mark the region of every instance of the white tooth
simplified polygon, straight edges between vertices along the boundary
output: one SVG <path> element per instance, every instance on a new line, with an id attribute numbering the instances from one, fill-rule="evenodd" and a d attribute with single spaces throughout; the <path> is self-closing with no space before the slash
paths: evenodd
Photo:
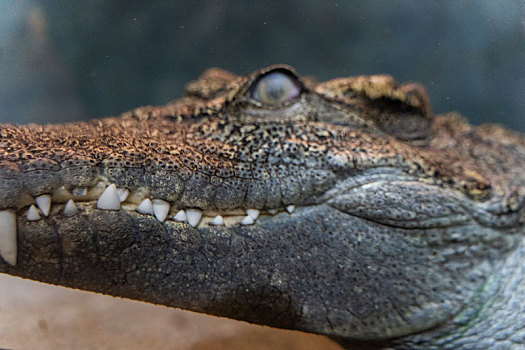
<path id="1" fill-rule="evenodd" d="M 151 199 L 146 198 L 141 202 L 137 208 L 137 211 L 142 214 L 146 214 L 153 215 L 154 211 L 153 210 L 153 206 L 151 201 L 149 200 Z"/>
<path id="2" fill-rule="evenodd" d="M 293 205 L 289 205 L 286 207 L 286 211 L 289 213 L 291 213 L 295 210 L 295 206 Z"/>
<path id="3" fill-rule="evenodd" d="M 202 217 L 202 211 L 197 209 L 188 209 L 186 212 L 187 219 L 188 225 L 189 223 L 192 227 L 196 227 L 199 223 Z"/>
<path id="4" fill-rule="evenodd" d="M 160 222 L 164 222 L 170 210 L 170 204 L 167 202 L 163 200 L 158 199 L 154 199 L 153 202 L 153 211 L 155 216 Z"/>
<path id="5" fill-rule="evenodd" d="M 0 256 L 8 263 L 13 266 L 16 265 L 17 257 L 17 235 L 16 216 L 14 212 L 10 210 L 4 210 L 0 212 Z"/>
<path id="6" fill-rule="evenodd" d="M 30 221 L 37 221 L 41 219 L 40 213 L 39 212 L 37 208 L 33 205 L 31 205 L 28 210 L 27 213 L 27 220 Z"/>
<path id="7" fill-rule="evenodd" d="M 241 222 L 241 225 L 250 225 L 254 224 L 255 221 L 251 216 L 247 216 L 243 218 Z"/>
<path id="8" fill-rule="evenodd" d="M 71 193 L 75 196 L 81 197 L 86 195 L 88 191 L 87 188 L 83 187 L 77 187 L 72 190 Z"/>
<path id="9" fill-rule="evenodd" d="M 220 225 L 224 225 L 225 223 L 223 217 L 221 215 L 217 215 L 210 223 L 210 225 L 218 226 Z"/>
<path id="10" fill-rule="evenodd" d="M 186 222 L 187 220 L 186 214 L 184 210 L 179 210 L 173 217 L 174 220 L 180 222 Z"/>
<path id="11" fill-rule="evenodd" d="M 271 215 L 275 215 L 278 211 L 277 209 L 269 209 L 268 211 Z"/>
<path id="12" fill-rule="evenodd" d="M 49 214 L 51 206 L 51 195 L 45 194 L 46 195 L 41 195 L 37 197 L 36 198 L 36 204 L 46 218 Z"/>
<path id="13" fill-rule="evenodd" d="M 66 216 L 71 216 L 75 215 L 78 211 L 77 207 L 73 200 L 69 199 L 64 208 L 63 213 Z"/>
<path id="14" fill-rule="evenodd" d="M 127 189 L 123 188 L 118 188 L 117 191 L 119 199 L 120 202 L 124 202 L 128 197 L 129 195 L 129 191 Z"/>
<path id="15" fill-rule="evenodd" d="M 260 213 L 260 211 L 256 209 L 247 209 L 246 212 L 247 215 L 251 217 L 252 217 L 253 220 L 256 220 L 258 217 Z"/>
<path id="16" fill-rule="evenodd" d="M 112 210 L 120 210 L 120 201 L 118 196 L 117 189 L 115 184 L 110 184 L 112 185 L 108 186 L 100 196 L 97 202 L 97 208 L 101 209 Z"/>

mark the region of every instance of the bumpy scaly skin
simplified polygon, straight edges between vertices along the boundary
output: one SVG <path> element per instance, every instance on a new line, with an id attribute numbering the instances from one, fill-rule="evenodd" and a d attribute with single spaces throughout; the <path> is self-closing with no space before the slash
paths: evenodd
<path id="1" fill-rule="evenodd" d="M 266 105 L 251 98 L 254 85 L 269 72 L 278 71 L 294 77 L 292 68 L 275 65 L 242 78 L 214 68 L 187 87 L 187 96 L 166 106 L 141 108 L 115 118 L 60 125 L 0 126 L 0 211 L 16 212 L 18 257 L 14 266 L 0 261 L 0 271 L 47 282 L 282 327 L 330 335 L 344 343 L 367 347 L 475 349 L 485 345 L 513 348 L 525 342 L 523 242 L 525 219 L 525 137 L 496 126 L 471 127 L 459 115 L 432 116 L 425 92 L 418 84 L 397 85 L 389 76 L 356 77 L 317 83 L 310 79 L 301 80 L 301 96 L 280 106 Z M 134 211 L 143 198 L 161 199 L 170 203 L 172 215 L 180 209 L 200 209 L 207 218 L 195 227 L 169 219 L 164 222 Z M 120 210 L 98 210 L 96 200 L 104 186 L 112 183 L 131 192 Z M 51 214 L 36 221 L 27 221 L 27 208 L 41 194 L 52 194 Z M 253 225 L 240 225 L 239 213 L 246 209 L 259 209 L 262 213 Z M 64 202 L 73 197 L 79 210 L 76 215 L 63 215 Z M 207 224 L 216 213 L 227 218 L 225 227 Z M 291 214 L 282 210 L 291 204 L 296 208 Z"/>

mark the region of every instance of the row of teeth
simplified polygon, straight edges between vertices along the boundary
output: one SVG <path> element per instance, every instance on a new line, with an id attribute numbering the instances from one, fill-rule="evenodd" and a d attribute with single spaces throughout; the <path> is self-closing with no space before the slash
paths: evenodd
<path id="1" fill-rule="evenodd" d="M 0 213 L 0 255 L 5 261 L 11 265 L 16 265 L 17 255 L 17 238 L 16 215 L 14 211 L 10 210 L 2 210 Z M 98 209 L 109 210 L 120 210 L 122 203 L 129 197 L 129 192 L 127 189 L 117 188 L 115 184 L 111 184 L 102 193 L 98 199 L 96 205 Z M 136 207 L 136 211 L 142 214 L 149 215 L 154 215 L 160 222 L 164 222 L 168 217 L 170 213 L 171 207 L 169 202 L 159 199 L 155 199 L 151 200 L 146 198 Z M 46 194 L 35 197 L 35 204 L 30 205 L 26 215 L 27 221 L 37 221 L 42 219 L 41 214 L 46 217 L 50 214 L 52 199 L 51 195 Z M 185 222 L 191 226 L 195 227 L 200 224 L 203 217 L 203 211 L 198 209 L 188 209 L 184 210 L 179 210 L 169 218 L 178 222 Z M 239 223 L 242 225 L 250 225 L 254 224 L 260 214 L 260 210 L 256 209 L 247 209 L 244 216 Z M 72 216 L 78 213 L 78 209 L 73 199 L 69 199 L 64 207 L 63 212 L 64 216 Z M 216 215 L 208 224 L 214 226 L 222 226 L 226 225 L 225 218 L 221 215 Z M 295 205 L 289 205 L 285 208 L 288 213 L 292 213 L 295 209 Z M 277 213 L 278 209 L 271 209 L 267 212 L 272 215 Z"/>

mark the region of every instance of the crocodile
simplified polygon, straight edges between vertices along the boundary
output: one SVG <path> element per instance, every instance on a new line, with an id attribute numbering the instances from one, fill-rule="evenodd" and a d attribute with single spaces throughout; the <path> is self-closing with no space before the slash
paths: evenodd
<path id="1" fill-rule="evenodd" d="M 434 115 L 425 89 L 417 83 L 399 84 L 389 75 L 358 76 L 319 82 L 309 77 L 300 77 L 290 65 L 273 65 L 243 77 L 214 67 L 189 84 L 183 97 L 164 106 L 139 108 L 115 117 L 56 125 L 0 125 L 0 272 L 60 285 L 272 326 L 327 335 L 349 349 L 512 349 L 525 348 L 525 136 L 496 125 L 471 126 L 459 113 Z"/>

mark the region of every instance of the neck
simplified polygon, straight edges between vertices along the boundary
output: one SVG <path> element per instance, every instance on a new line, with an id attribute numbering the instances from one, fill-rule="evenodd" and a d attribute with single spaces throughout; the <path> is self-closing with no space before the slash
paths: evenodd
<path id="1" fill-rule="evenodd" d="M 492 275 L 464 309 L 455 317 L 437 328 L 391 341 L 382 341 L 375 343 L 357 343 L 338 340 L 345 348 L 352 349 L 375 350 L 442 349 L 451 350 L 498 349 L 517 349 L 525 343 L 525 239 L 522 239 L 518 245 L 517 249 L 511 253 L 498 271 Z"/>
<path id="2" fill-rule="evenodd" d="M 516 349 L 517 346 L 525 344 L 525 239 L 522 239 L 518 247 L 507 259 L 500 270 L 489 278 L 484 286 L 474 297 L 471 303 L 459 314 L 452 320 L 438 329 L 426 332 L 397 341 L 393 348 L 406 349 L 486 349 L 492 348 L 505 349 Z"/>

